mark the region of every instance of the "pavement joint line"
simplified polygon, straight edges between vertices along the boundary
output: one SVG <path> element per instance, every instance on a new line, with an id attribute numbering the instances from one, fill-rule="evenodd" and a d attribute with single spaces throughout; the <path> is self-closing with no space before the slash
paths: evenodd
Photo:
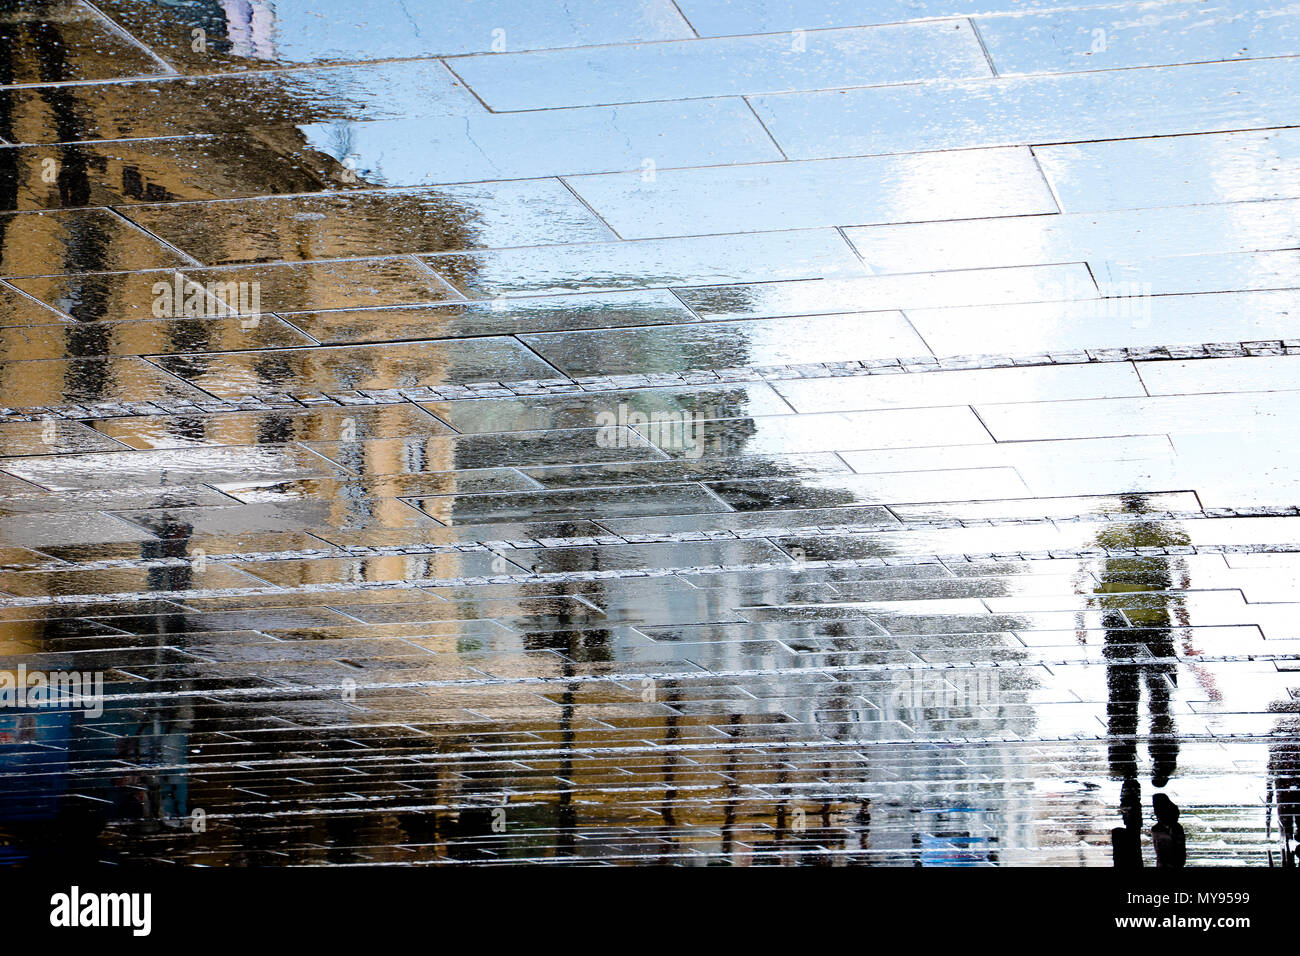
<path id="1" fill-rule="evenodd" d="M 978 661 L 836 664 L 728 670 L 641 672 L 544 676 L 490 677 L 442 680 L 361 682 L 202 689 L 179 689 L 149 692 L 104 694 L 96 697 L 105 703 L 166 701 L 181 697 L 232 699 L 289 699 L 331 693 L 394 690 L 499 687 L 564 687 L 581 684 L 638 684 L 647 680 L 668 683 L 756 678 L 852 674 L 1036 669 L 1042 667 L 1089 666 L 1113 666 L 1114 660 L 1100 661 L 1075 658 L 1035 658 L 1012 662 L 986 660 Z M 1266 652 L 1257 654 L 1140 656 L 1119 659 L 1138 665 L 1155 662 L 1189 664 L 1298 660 L 1300 653 Z"/>
<path id="2" fill-rule="evenodd" d="M 981 746 L 1027 746 L 1032 747 L 1083 740 L 1102 742 L 1113 738 L 1101 732 L 1083 735 L 1023 737 L 954 735 L 945 737 L 908 737 L 847 740 L 821 739 L 748 741 L 733 739 L 703 743 L 616 745 L 601 747 L 550 747 L 505 749 L 490 751 L 474 748 L 466 751 L 410 754 L 397 757 L 389 753 L 371 755 L 343 754 L 332 757 L 285 757 L 214 762 L 154 763 L 139 766 L 153 774 L 174 771 L 207 772 L 261 768 L 324 767 L 354 764 L 376 764 L 400 762 L 413 768 L 468 761 L 480 764 L 487 756 L 499 761 L 699 753 L 831 751 L 955 744 Z M 1239 742 L 1268 742 L 1277 738 L 1270 734 L 1216 734 L 1183 732 L 1176 736 L 1181 742 L 1206 743 L 1228 740 Z M 69 768 L 57 772 L 79 777 L 91 777 L 108 772 L 120 774 L 126 764 L 117 761 L 109 770 Z M 1161 735 L 1124 735 L 1137 742 L 1166 738 Z M 24 777 L 36 778 L 45 775 L 35 770 L 24 772 Z M 488 792 L 499 799 L 500 792 Z"/>
<path id="3" fill-rule="evenodd" d="M 302 586 L 210 589 L 140 590 L 110 593 L 50 595 L 0 598 L 0 608 L 39 607 L 66 604 L 108 604 L 146 600 L 180 600 L 343 593 L 365 590 L 417 590 L 426 588 L 469 587 L 497 584 L 538 584 L 667 577 L 678 575 L 707 575 L 782 570 L 829 570 L 866 567 L 874 568 L 989 561 L 1071 560 L 1113 557 L 1163 557 L 1194 554 L 1259 553 L 1300 553 L 1300 543 L 1280 545 L 1211 545 L 1112 549 L 1092 548 L 1026 552 L 994 552 L 912 555 L 904 557 L 767 562 L 732 565 L 707 565 L 684 567 L 655 567 L 593 571 L 573 571 L 392 581 L 330 582 Z"/>
<path id="4" fill-rule="evenodd" d="M 915 521 L 886 526 L 851 524 L 769 526 L 758 528 L 626 534 L 607 533 L 602 536 L 534 539 L 492 539 L 444 544 L 377 546 L 338 546 L 334 549 L 310 549 L 263 552 L 205 553 L 204 559 L 222 563 L 239 562 L 260 563 L 295 560 L 365 558 L 484 553 L 519 550 L 542 551 L 559 548 L 738 541 L 793 537 L 858 537 L 965 528 L 1009 527 L 1085 523 L 1137 524 L 1155 521 L 1177 522 L 1242 518 L 1300 517 L 1300 505 L 1263 508 L 1215 509 L 1199 512 L 1150 512 L 1137 516 L 1113 513 L 1024 518 Z M 107 559 L 83 562 L 57 561 L 24 569 L 21 573 L 192 567 L 193 558 L 179 557 Z M 1175 545 L 1158 548 L 1161 554 L 1192 554 L 1207 546 Z M 1105 549 L 1072 549 L 1090 555 L 1115 553 Z M 1293 546 L 1258 545 L 1267 550 L 1291 550 Z"/>
<path id="5" fill-rule="evenodd" d="M 148 400 L 55 405 L 21 409 L 0 407 L 0 422 L 34 421 L 52 417 L 81 420 L 177 414 L 239 412 L 291 408 L 340 407 L 491 398 L 531 397 L 550 394 L 597 393 L 616 390 L 823 378 L 1066 365 L 1300 355 L 1300 339 L 1268 340 L 1141 347 L 1096 348 L 1024 355 L 930 356 L 916 356 L 771 366 L 745 366 L 714 370 L 586 376 L 386 389 L 374 389 L 294 395 L 268 394 L 206 400 Z M 308 348 L 347 350 L 352 345 L 304 346 Z M 180 356 L 197 354 L 217 356 L 227 353 L 175 353 Z M 428 342 L 457 342 L 455 338 Z"/>

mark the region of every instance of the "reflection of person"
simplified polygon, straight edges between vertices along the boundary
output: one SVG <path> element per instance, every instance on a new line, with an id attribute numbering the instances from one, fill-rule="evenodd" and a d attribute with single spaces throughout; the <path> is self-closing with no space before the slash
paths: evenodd
<path id="1" fill-rule="evenodd" d="M 1143 868 L 1140 831 L 1142 822 L 1141 793 L 1140 785 L 1134 777 L 1125 781 L 1121 788 L 1120 805 L 1120 814 L 1125 826 L 1114 828 L 1111 832 L 1113 866 L 1117 868 Z"/>
<path id="2" fill-rule="evenodd" d="M 1276 739 L 1270 743 L 1266 808 L 1269 813 L 1276 812 L 1281 844 L 1281 867 L 1297 868 L 1296 847 L 1297 823 L 1300 818 L 1300 715 L 1300 699 L 1271 704 L 1270 710 L 1287 713 L 1275 729 Z M 1270 849 L 1270 866 L 1272 858 Z"/>
<path id="3" fill-rule="evenodd" d="M 1160 868 L 1182 868 L 1186 861 L 1186 844 L 1184 831 L 1178 820 L 1180 812 L 1178 807 L 1165 793 L 1156 793 L 1153 797 L 1152 803 L 1157 822 L 1150 828 L 1156 857 L 1156 866 Z"/>
<path id="4" fill-rule="evenodd" d="M 1190 584 L 1184 565 L 1176 557 L 1135 555 L 1107 557 L 1098 573 L 1099 583 L 1087 600 L 1087 607 L 1101 609 L 1105 643 L 1103 652 L 1107 665 L 1109 760 L 1111 775 L 1127 781 L 1137 777 L 1137 736 L 1142 685 L 1146 687 L 1151 718 L 1149 750 L 1153 786 L 1162 788 L 1175 772 L 1179 750 L 1171 704 L 1171 688 L 1178 680 L 1171 611 L 1183 627 L 1190 623 L 1181 597 L 1174 589 L 1174 570 L 1181 571 L 1179 586 L 1184 589 Z M 1097 535 L 1095 544 L 1112 552 L 1138 548 L 1167 548 L 1188 544 L 1188 536 L 1157 521 L 1128 519 L 1115 522 Z M 1124 495 L 1124 514 L 1139 515 L 1147 511 L 1144 495 Z M 1078 617 L 1078 635 L 1086 641 L 1082 612 Z"/>

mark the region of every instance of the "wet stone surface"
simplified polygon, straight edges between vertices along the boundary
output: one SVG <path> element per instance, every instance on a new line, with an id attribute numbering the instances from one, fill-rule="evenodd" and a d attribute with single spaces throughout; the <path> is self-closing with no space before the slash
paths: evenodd
<path id="1" fill-rule="evenodd" d="M 1150 799 L 1164 793 L 1180 807 L 1189 865 L 1294 865 L 1300 764 L 1300 482 L 1293 430 L 1300 407 L 1298 19 L 1284 3 L 981 1 L 478 0 L 470 4 L 26 0 L 0 12 L 0 863 L 76 857 L 153 865 L 512 864 L 1110 865 L 1117 855 L 1155 865 Z"/>

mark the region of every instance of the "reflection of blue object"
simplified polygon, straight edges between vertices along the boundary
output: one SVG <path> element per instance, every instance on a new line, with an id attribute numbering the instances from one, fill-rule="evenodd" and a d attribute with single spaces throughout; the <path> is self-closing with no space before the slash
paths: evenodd
<path id="1" fill-rule="evenodd" d="M 4 779 L 0 791 L 0 821 L 50 819 L 56 814 L 59 798 L 66 790 L 67 747 L 72 735 L 74 718 L 72 713 L 27 708 L 0 710 L 0 778 Z"/>
<path id="2" fill-rule="evenodd" d="M 921 866 L 967 867 L 987 865 L 993 862 L 991 854 L 993 841 L 991 837 L 974 835 L 975 831 L 986 829 L 985 810 L 973 807 L 923 809 L 920 813 L 933 815 L 927 822 L 929 831 L 920 834 Z"/>

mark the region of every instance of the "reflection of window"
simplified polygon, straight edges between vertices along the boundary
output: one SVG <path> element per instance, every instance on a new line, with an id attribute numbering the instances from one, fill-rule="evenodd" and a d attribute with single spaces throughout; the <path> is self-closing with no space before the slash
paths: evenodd
<path id="1" fill-rule="evenodd" d="M 257 59 L 273 59 L 275 55 L 275 14 L 270 4 L 264 0 L 222 0 L 221 5 L 226 21 L 226 36 L 230 45 L 229 52 L 235 56 Z"/>
<path id="2" fill-rule="evenodd" d="M 137 199 L 143 198 L 143 179 L 138 169 L 133 166 L 124 166 L 122 170 L 122 190 L 125 196 Z"/>
<path id="3" fill-rule="evenodd" d="M 425 470 L 424 466 L 427 459 L 422 439 L 414 438 L 403 441 L 403 470 L 408 473 L 419 473 Z"/>

